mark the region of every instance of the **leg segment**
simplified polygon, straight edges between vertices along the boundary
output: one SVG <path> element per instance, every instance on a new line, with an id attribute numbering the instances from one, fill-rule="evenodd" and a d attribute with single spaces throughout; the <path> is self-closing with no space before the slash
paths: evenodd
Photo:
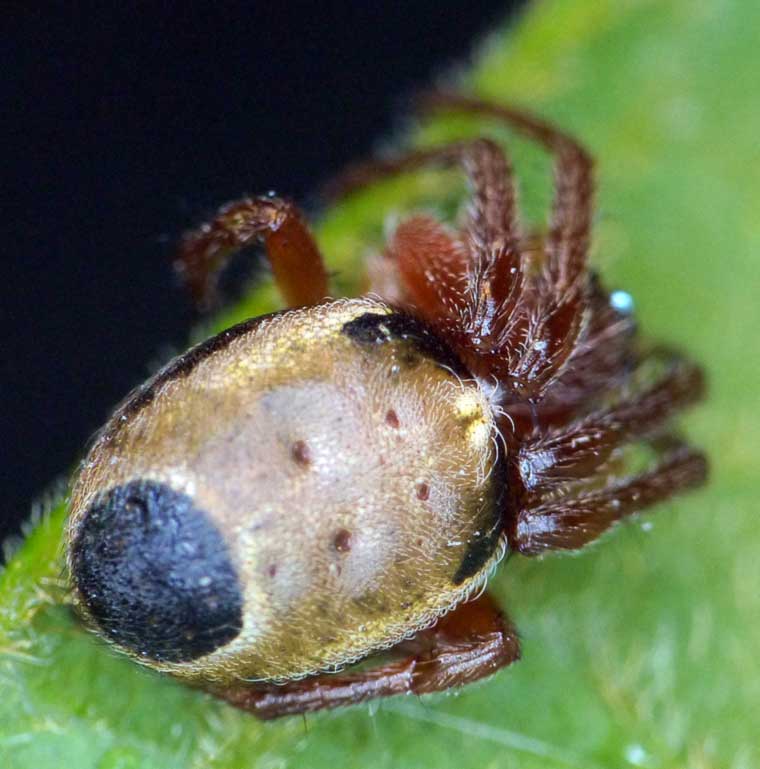
<path id="1" fill-rule="evenodd" d="M 462 111 L 496 118 L 538 141 L 555 154 L 556 193 L 539 276 L 530 279 L 530 290 L 526 287 L 514 225 L 508 227 L 510 259 L 487 259 L 504 247 L 497 230 L 483 223 L 501 221 L 514 220 L 514 194 L 505 184 L 507 169 L 505 163 L 474 166 L 462 148 L 491 145 L 482 140 L 417 151 L 393 160 L 362 164 L 338 179 L 332 189 L 343 195 L 388 175 L 414 169 L 431 162 L 459 157 L 473 185 L 474 203 L 466 230 L 468 245 L 477 255 L 485 256 L 491 269 L 480 274 L 476 268 L 467 276 L 467 304 L 458 319 L 462 337 L 454 342 L 475 375 L 494 375 L 514 393 L 514 400 L 538 401 L 549 384 L 574 351 L 586 319 L 589 290 L 585 267 L 590 234 L 593 184 L 592 163 L 588 154 L 572 137 L 523 112 L 454 94 L 432 93 L 420 101 L 426 111 Z M 434 276 L 435 253 L 431 253 L 419 270 Z M 493 292 L 497 281 L 509 282 L 510 291 Z M 521 312 L 514 312 L 518 297 L 527 300 L 520 303 Z M 515 271 L 512 277 L 505 270 Z"/>
<path id="2" fill-rule="evenodd" d="M 588 323 L 565 367 L 548 389 L 538 408 L 540 425 L 545 428 L 560 426 L 579 412 L 588 413 L 604 394 L 618 390 L 624 385 L 639 362 L 640 354 L 634 347 L 636 326 L 633 316 L 628 312 L 620 312 L 612 306 L 608 293 L 602 290 L 592 274 Z"/>
<path id="3" fill-rule="evenodd" d="M 624 400 L 612 407 L 592 414 L 564 429 L 552 431 L 549 435 L 529 441 L 520 447 L 518 461 L 522 483 L 528 493 L 527 502 L 539 501 L 568 483 L 593 476 L 608 460 L 613 452 L 628 440 L 651 438 L 678 411 L 700 400 L 704 393 L 704 375 L 700 368 L 679 358 L 671 358 L 666 372 L 658 382 L 635 396 Z"/>
<path id="4" fill-rule="evenodd" d="M 213 694 L 263 719 L 339 707 L 397 694 L 426 694 L 473 682 L 519 659 L 519 645 L 516 632 L 490 597 L 485 594 L 479 598 L 461 605 L 443 617 L 430 629 L 422 631 L 410 640 L 399 645 L 396 651 L 406 655 L 403 659 L 355 673 L 322 674 L 280 685 L 262 683 L 212 690 Z"/>
<path id="5" fill-rule="evenodd" d="M 399 224 L 386 247 L 382 259 L 386 272 L 391 271 L 395 279 L 390 285 L 395 291 L 395 298 L 405 304 L 413 304 L 416 310 L 433 326 L 446 328 L 462 314 L 465 303 L 470 257 L 464 242 L 433 218 L 428 216 L 413 216 Z M 431 253 L 436 256 L 433 263 L 430 258 Z"/>
<path id="6" fill-rule="evenodd" d="M 288 306 L 313 304 L 325 298 L 328 290 L 327 275 L 318 248 L 299 211 L 291 202 L 275 197 L 244 198 L 224 206 L 212 221 L 184 235 L 175 264 L 199 304 L 208 304 L 213 298 L 216 276 L 233 253 L 251 245 L 263 243 L 277 284 Z"/>
<path id="7" fill-rule="evenodd" d="M 519 512 L 509 533 L 510 547 L 525 555 L 537 555 L 548 550 L 573 550 L 581 548 L 598 537 L 617 521 L 644 508 L 668 498 L 684 490 L 698 486 L 705 482 L 707 474 L 707 463 L 704 455 L 684 445 L 674 445 L 650 471 L 596 491 L 569 498 L 561 498 L 535 506 L 527 506 Z"/>
<path id="8" fill-rule="evenodd" d="M 344 195 L 384 177 L 415 170 L 428 165 L 461 165 L 470 183 L 472 198 L 464 231 L 460 237 L 451 234 L 427 217 L 417 217 L 401 225 L 389 249 L 409 301 L 424 318 L 446 336 L 475 374 L 492 375 L 494 361 L 503 361 L 510 356 L 505 351 L 514 341 L 510 334 L 512 312 L 522 293 L 524 276 L 515 211 L 515 197 L 509 164 L 502 150 L 491 140 L 477 139 L 409 153 L 391 159 L 371 161 L 352 167 L 331 185 L 329 193 Z"/>
<path id="9" fill-rule="evenodd" d="M 540 143 L 555 155 L 555 192 L 549 228 L 545 241 L 545 259 L 541 273 L 536 281 L 531 305 L 521 317 L 516 319 L 513 334 L 523 340 L 519 353 L 510 360 L 508 381 L 518 399 L 537 401 L 542 397 L 545 389 L 575 350 L 576 341 L 582 333 L 589 300 L 585 269 L 590 237 L 593 189 L 593 166 L 590 156 L 575 139 L 547 123 L 521 111 L 453 93 L 430 93 L 421 100 L 423 108 L 429 111 L 460 111 L 495 118 Z"/>
<path id="10" fill-rule="evenodd" d="M 435 92 L 424 95 L 420 100 L 422 110 L 429 112 L 444 112 L 459 111 L 495 118 L 540 143 L 555 155 L 555 194 L 549 231 L 547 238 L 547 257 L 545 269 L 548 281 L 558 294 L 566 292 L 584 271 L 590 236 L 593 189 L 593 163 L 587 152 L 574 138 L 551 125 L 522 111 L 454 93 Z"/>
<path id="11" fill-rule="evenodd" d="M 408 153 L 395 158 L 369 161 L 350 168 L 332 183 L 328 191 L 330 195 L 346 195 L 370 183 L 396 174 L 413 171 L 429 165 L 461 165 L 470 183 L 472 198 L 463 242 L 458 243 L 459 260 L 441 259 L 437 247 L 443 239 L 453 243 L 451 236 L 428 218 L 419 217 L 404 225 L 392 249 L 401 276 L 411 300 L 428 321 L 434 324 L 451 317 L 451 330 L 467 326 L 461 337 L 478 337 L 485 349 L 500 344 L 498 323 L 508 315 L 519 294 L 522 278 L 518 231 L 515 215 L 515 197 L 509 164 L 502 150 L 490 140 L 479 139 Z M 411 240 L 419 247 L 408 250 L 403 246 Z M 444 246 L 444 254 L 458 248 Z"/>
<path id="12" fill-rule="evenodd" d="M 481 246 L 487 248 L 497 240 L 502 247 L 509 246 L 516 251 L 517 229 L 515 217 L 515 195 L 511 168 L 503 151 L 493 142 L 487 139 L 476 139 L 425 149 L 415 150 L 395 157 L 371 160 L 351 166 L 329 183 L 324 192 L 331 198 L 344 197 L 374 183 L 399 174 L 412 172 L 431 165 L 448 166 L 460 163 L 470 183 L 473 199 L 471 203 L 469 231 L 473 239 L 481 241 Z M 512 256 L 514 263 L 519 259 L 513 252 Z"/>

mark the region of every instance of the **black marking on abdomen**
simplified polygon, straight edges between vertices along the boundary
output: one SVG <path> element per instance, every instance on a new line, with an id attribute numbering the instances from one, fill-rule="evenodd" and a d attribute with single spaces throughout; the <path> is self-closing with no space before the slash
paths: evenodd
<path id="1" fill-rule="evenodd" d="M 96 499 L 86 512 L 76 531 L 71 554 L 72 580 L 91 617 L 111 641 L 141 657 L 161 662 L 181 663 L 195 660 L 227 644 L 238 636 L 242 628 L 243 592 L 223 537 L 204 511 L 196 507 L 190 497 L 156 481 L 137 480 L 113 488 Z"/>
<path id="2" fill-rule="evenodd" d="M 479 572 L 486 565 L 497 548 L 501 534 L 500 527 L 494 527 L 489 531 L 474 537 L 469 541 L 467 549 L 457 571 L 452 580 L 454 585 L 458 585 Z"/>
<path id="3" fill-rule="evenodd" d="M 397 312 L 387 314 L 368 312 L 342 325 L 341 332 L 363 347 L 372 347 L 397 342 L 406 342 L 416 351 L 463 377 L 470 375 L 453 350 L 430 328 L 423 322 L 405 313 Z M 401 361 L 413 368 L 417 363 L 415 356 L 401 356 Z"/>
<path id="4" fill-rule="evenodd" d="M 506 464 L 503 456 L 500 452 L 497 457 L 488 482 L 490 486 L 490 501 L 487 507 L 480 512 L 478 531 L 470 540 L 462 560 L 452 580 L 454 585 L 458 585 L 479 572 L 484 568 L 498 548 L 500 540 L 505 530 L 504 522 L 506 509 L 510 506 L 509 500 Z"/>

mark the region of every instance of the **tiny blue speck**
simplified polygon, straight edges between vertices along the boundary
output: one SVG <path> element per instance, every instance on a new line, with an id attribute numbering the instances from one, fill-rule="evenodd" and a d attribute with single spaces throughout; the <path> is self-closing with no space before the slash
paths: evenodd
<path id="1" fill-rule="evenodd" d="M 646 752 L 642 746 L 637 744 L 634 744 L 627 747 L 625 752 L 627 761 L 636 766 L 643 766 L 647 761 L 648 757 Z"/>
<path id="2" fill-rule="evenodd" d="M 613 309 L 623 314 L 629 314 L 633 312 L 634 308 L 634 301 L 632 296 L 627 292 L 620 290 L 616 290 L 611 293 L 610 298 L 610 304 Z"/>

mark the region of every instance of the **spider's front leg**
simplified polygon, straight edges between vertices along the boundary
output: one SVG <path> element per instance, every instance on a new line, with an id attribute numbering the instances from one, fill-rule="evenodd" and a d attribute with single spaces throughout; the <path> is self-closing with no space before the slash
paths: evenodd
<path id="1" fill-rule="evenodd" d="M 183 238 L 175 265 L 187 284 L 199 305 L 208 305 L 214 297 L 216 277 L 227 261 L 235 252 L 252 245 L 263 244 L 278 287 L 289 307 L 317 303 L 326 297 L 328 290 L 328 278 L 319 250 L 299 210 L 289 201 L 275 197 L 243 198 L 223 206 L 213 220 L 186 234 Z"/>
<path id="2" fill-rule="evenodd" d="M 412 305 L 448 339 L 474 374 L 495 378 L 514 394 L 513 400 L 538 401 L 574 352 L 588 320 L 591 293 L 586 266 L 591 224 L 593 182 L 592 161 L 583 147 L 570 136 L 526 112 L 454 94 L 431 93 L 421 101 L 425 110 L 465 112 L 498 119 L 544 145 L 555 157 L 555 194 L 548 232 L 542 240 L 543 252 L 534 266 L 521 257 L 521 240 L 516 223 L 514 194 L 510 167 L 500 147 L 485 139 L 460 142 L 357 165 L 339 177 L 329 189 L 334 194 L 344 195 L 382 178 L 429 164 L 460 162 L 470 181 L 473 196 L 461 240 L 448 235 L 451 245 L 442 244 L 446 233 L 430 219 L 420 217 L 401 226 L 389 248 Z"/>
<path id="3" fill-rule="evenodd" d="M 524 296 L 525 276 L 515 206 L 515 194 L 510 164 L 503 150 L 489 139 L 475 139 L 407 153 L 394 158 L 373 160 L 350 167 L 329 186 L 328 195 L 345 195 L 385 177 L 408 172 L 430 165 L 447 166 L 458 164 L 464 171 L 471 189 L 467 219 L 461 232 L 454 233 L 430 217 L 416 216 L 400 224 L 388 245 L 390 267 L 400 284 L 398 293 L 413 312 L 422 317 L 452 345 L 473 374 L 491 377 L 495 361 L 505 361 L 510 355 L 504 351 L 517 343 L 511 324 L 513 311 Z"/>
<path id="4" fill-rule="evenodd" d="M 434 626 L 399 644 L 395 651 L 405 656 L 399 659 L 352 673 L 324 673 L 280 685 L 263 683 L 239 683 L 226 687 L 209 688 L 210 693 L 262 719 L 267 719 L 339 707 L 399 694 L 426 694 L 466 684 L 491 674 L 519 659 L 519 643 L 515 629 L 488 595 L 484 595 L 474 600 L 461 604 L 440 619 Z"/>
<path id="5" fill-rule="evenodd" d="M 544 256 L 541 268 L 533 283 L 530 301 L 524 304 L 522 313 L 513 320 L 510 344 L 502 349 L 508 362 L 506 368 L 496 359 L 492 364 L 496 375 L 509 386 L 517 398 L 538 402 L 576 350 L 578 341 L 583 337 L 589 313 L 590 288 L 586 263 L 590 240 L 593 193 L 593 162 L 585 148 L 571 136 L 550 124 L 523 111 L 455 93 L 434 92 L 424 95 L 420 100 L 422 108 L 429 112 L 461 112 L 498 120 L 541 144 L 554 155 L 555 190 L 548 230 L 544 239 Z"/>
<path id="6" fill-rule="evenodd" d="M 679 411 L 701 400 L 705 391 L 704 374 L 699 367 L 677 356 L 666 359 L 667 371 L 654 383 L 637 394 L 621 400 L 613 406 L 595 412 L 566 426 L 547 429 L 545 433 L 527 438 L 516 454 L 516 462 L 520 467 L 521 483 L 526 489 L 529 501 L 555 497 L 565 485 L 594 476 L 604 468 L 611 456 L 627 442 L 655 437 L 663 433 L 663 427 Z"/>

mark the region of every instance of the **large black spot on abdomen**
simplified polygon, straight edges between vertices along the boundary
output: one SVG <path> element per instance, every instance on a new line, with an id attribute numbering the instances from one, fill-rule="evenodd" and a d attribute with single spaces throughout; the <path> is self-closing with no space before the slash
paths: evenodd
<path id="1" fill-rule="evenodd" d="M 107 637 L 120 646 L 152 660 L 170 662 L 187 662 L 203 656 L 233 640 L 241 632 L 243 600 L 239 581 L 223 537 L 204 512 L 196 507 L 191 498 L 160 483 L 148 480 L 131 482 L 114 488 L 98 498 L 85 513 L 76 533 L 71 555 L 72 579 L 91 615 Z"/>

